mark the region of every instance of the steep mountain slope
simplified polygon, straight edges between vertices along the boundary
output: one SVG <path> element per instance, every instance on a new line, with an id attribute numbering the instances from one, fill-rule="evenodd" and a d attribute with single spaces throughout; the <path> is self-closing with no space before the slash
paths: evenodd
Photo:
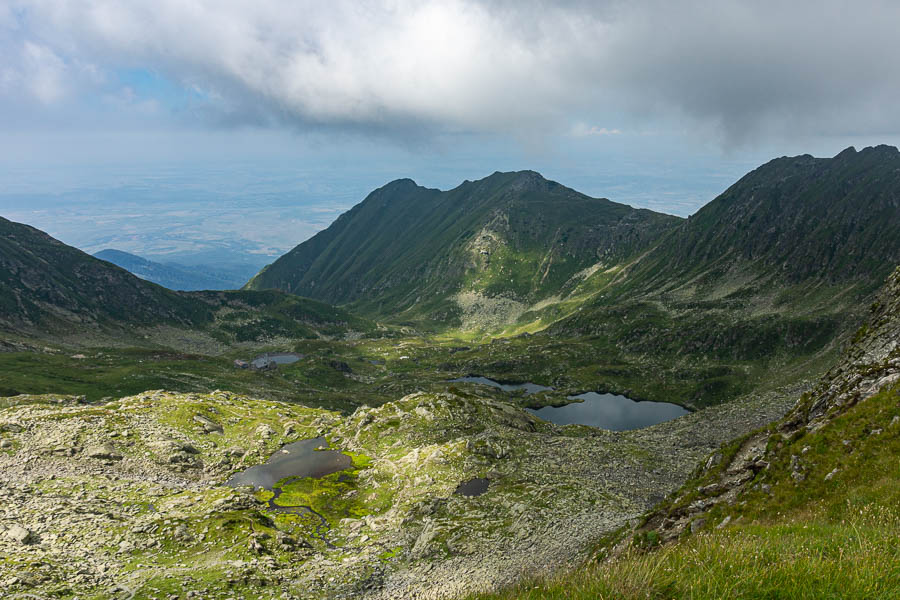
<path id="1" fill-rule="evenodd" d="M 556 294 L 577 273 L 598 264 L 613 265 L 644 249 L 681 219 L 582 195 L 532 172 L 496 173 L 446 192 L 423 188 L 408 180 L 397 180 L 377 190 L 327 228 L 261 271 L 247 286 L 251 289 L 275 288 L 337 304 L 347 304 L 372 313 L 406 319 L 427 317 L 446 324 L 459 324 L 461 304 L 483 302 L 496 310 L 529 305 Z"/>
<path id="2" fill-rule="evenodd" d="M 776 159 L 752 171 L 670 233 L 636 269 L 632 278 L 645 289 L 662 285 L 667 289 L 695 288 L 697 292 L 737 274 L 760 286 L 772 280 L 788 284 L 810 281 L 858 284 L 871 291 L 879 288 L 895 264 L 900 263 L 900 151 L 890 146 L 868 147 L 858 153 L 852 146 L 831 159 L 814 158 L 809 155 Z"/>
<path id="3" fill-rule="evenodd" d="M 900 257 L 900 153 L 894 148 L 882 146 L 857 152 L 851 148 L 828 160 L 807 156 L 776 159 L 750 173 L 686 221 L 672 230 L 650 251 L 605 284 L 575 312 L 550 326 L 552 335 L 601 336 L 623 351 L 635 354 L 653 353 L 705 359 L 785 361 L 826 351 L 831 358 L 864 318 L 864 309 Z"/>
<path id="4" fill-rule="evenodd" d="M 141 324 L 167 322 L 181 324 L 189 324 L 210 319 L 210 310 L 203 305 L 154 284 L 142 281 L 125 270 L 94 258 L 51 237 L 43 232 L 29 226 L 12 222 L 0 217 L 0 301 L 3 309 L 0 313 L 0 324 L 49 329 L 62 326 L 122 322 Z"/>
<path id="5" fill-rule="evenodd" d="M 202 266 L 187 266 L 155 262 L 130 253 L 114 249 L 106 249 L 93 254 L 94 257 L 114 264 L 145 280 L 152 282 L 172 290 L 184 291 L 236 289 L 242 286 L 245 281 L 233 273 L 217 270 Z"/>
<path id="6" fill-rule="evenodd" d="M 703 461 L 690 481 L 642 520 L 641 525 L 601 551 L 601 556 L 616 555 L 558 579 L 529 583 L 500 594 L 478 598 L 547 598 L 551 599 L 636 598 L 896 598 L 900 583 L 900 548 L 896 545 L 900 529 L 900 361 L 900 271 L 896 269 L 879 295 L 867 320 L 840 361 L 820 381 L 815 389 L 801 397 L 788 416 L 756 432 L 732 441 Z"/>
<path id="7" fill-rule="evenodd" d="M 0 218 L 0 330 L 26 337 L 73 336 L 88 341 L 91 336 L 119 337 L 125 332 L 127 336 L 142 338 L 133 328 L 169 326 L 189 331 L 204 331 L 214 334 L 223 341 L 243 341 L 274 336 L 315 337 L 321 333 L 335 335 L 351 329 L 361 331 L 372 330 L 373 324 L 323 303 L 276 292 L 210 292 L 178 293 L 143 280 L 120 268 L 64 244 L 37 229 Z"/>

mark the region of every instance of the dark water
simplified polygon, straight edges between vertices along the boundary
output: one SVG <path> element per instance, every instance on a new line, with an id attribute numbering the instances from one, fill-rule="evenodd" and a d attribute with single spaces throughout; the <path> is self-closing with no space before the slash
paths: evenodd
<path id="1" fill-rule="evenodd" d="M 460 483 L 454 493 L 469 497 L 479 496 L 485 493 L 489 486 L 489 480 L 485 478 L 476 478 Z"/>
<path id="2" fill-rule="evenodd" d="M 527 409 L 533 414 L 545 420 L 560 425 L 579 424 L 617 431 L 632 430 L 667 421 L 688 413 L 683 407 L 671 403 L 642 401 L 638 402 L 620 395 L 589 392 L 569 398 L 583 399 L 583 402 L 576 402 L 560 407 L 546 407 L 539 409 Z"/>
<path id="3" fill-rule="evenodd" d="M 296 362 L 303 356 L 295 353 L 270 353 L 256 357 L 251 363 L 253 367 L 260 368 L 265 367 L 270 362 L 274 362 L 277 364 L 290 364 Z"/>
<path id="4" fill-rule="evenodd" d="M 507 391 L 525 390 L 525 394 L 528 395 L 545 391 L 552 391 L 553 387 L 548 387 L 528 382 L 519 384 L 503 384 L 493 380 L 483 377 L 470 376 L 449 380 L 449 382 L 463 382 L 480 384 L 498 388 Z"/>
<path id="5" fill-rule="evenodd" d="M 255 487 L 263 487 L 271 490 L 279 480 L 289 477 L 303 478 L 308 477 L 318 478 L 352 467 L 352 461 L 349 456 L 333 450 L 314 450 L 318 447 L 327 445 L 325 438 L 315 438 L 285 445 L 273 455 L 265 464 L 253 466 L 232 476 L 225 484 L 234 487 L 247 485 Z"/>

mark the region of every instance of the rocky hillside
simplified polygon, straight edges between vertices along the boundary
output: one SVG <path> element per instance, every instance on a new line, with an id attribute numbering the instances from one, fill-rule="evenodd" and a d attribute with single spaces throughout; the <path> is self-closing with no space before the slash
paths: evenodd
<path id="1" fill-rule="evenodd" d="M 421 187 L 409 179 L 395 181 L 377 190 L 327 228 L 264 269 L 246 286 L 251 289 L 275 288 L 337 304 L 348 304 L 371 314 L 409 320 L 425 317 L 447 325 L 458 325 L 465 306 L 480 302 L 502 312 L 510 302 L 527 306 L 556 294 L 575 275 L 598 264 L 614 265 L 647 247 L 681 219 L 585 196 L 530 171 L 496 174 L 445 192 Z"/>
<path id="2" fill-rule="evenodd" d="M 600 560 L 562 578 L 532 581 L 480 599 L 540 598 L 586 600 L 602 597 L 630 599 L 657 597 L 713 599 L 725 597 L 754 598 L 894 598 L 900 585 L 897 540 L 900 530 L 900 471 L 896 462 L 900 453 L 900 272 L 897 268 L 872 307 L 870 316 L 839 363 L 810 391 L 800 397 L 789 414 L 763 428 L 730 441 L 702 461 L 689 481 L 666 501 L 643 517 L 636 528 L 626 528 L 600 551 Z"/>
<path id="3" fill-rule="evenodd" d="M 582 560 L 599 537 L 614 530 L 678 486 L 701 457 L 730 436 L 758 427 L 784 412 L 781 397 L 757 397 L 643 430 L 616 433 L 577 425 L 558 427 L 505 402 L 457 393 L 416 393 L 377 408 L 361 407 L 349 415 L 224 392 L 185 394 L 152 391 L 102 404 L 86 404 L 79 397 L 25 396 L 0 399 L 0 583 L 9 593 L 67 597 L 168 597 L 185 593 L 208 598 L 446 598 L 514 582 L 524 573 Z M 343 469 L 320 478 L 289 478 L 262 489 L 225 485 L 233 475 L 284 455 L 282 445 L 310 438 L 345 454 Z M 461 493 L 460 484 L 475 485 L 475 496 Z"/>
<path id="4" fill-rule="evenodd" d="M 80 345 L 112 341 L 141 340 L 167 328 L 185 332 L 182 336 L 207 335 L 225 343 L 280 337 L 303 338 L 343 334 L 349 331 L 366 332 L 375 328 L 372 323 L 323 303 L 273 291 L 261 292 L 247 291 L 178 293 L 141 279 L 123 269 L 73 248 L 32 227 L 0 218 L 0 333 L 9 338 L 71 340 Z"/>
<path id="5" fill-rule="evenodd" d="M 708 512 L 722 504 L 733 504 L 738 497 L 753 496 L 758 510 L 765 510 L 767 495 L 775 493 L 783 496 L 805 487 L 815 488 L 823 482 L 847 480 L 859 483 L 859 464 L 870 453 L 885 453 L 884 458 L 890 459 L 890 446 L 885 446 L 886 440 L 900 437 L 900 405 L 896 404 L 899 388 L 895 384 L 900 378 L 900 269 L 896 269 L 873 305 L 867 323 L 861 328 L 840 362 L 826 374 L 816 388 L 804 396 L 783 420 L 743 440 L 732 448 L 728 457 L 718 454 L 711 457 L 704 467 L 697 490 L 690 489 L 670 507 L 649 520 L 650 526 L 657 526 L 662 540 L 674 538 L 688 525 L 698 528 L 698 521 L 709 522 Z M 835 432 L 844 432 L 840 444 L 847 452 L 834 452 Z M 729 513 L 727 507 L 714 511 L 724 516 Z M 892 473 L 893 482 L 900 482 L 900 473 Z M 880 401 L 867 402 L 878 395 Z M 811 477 L 817 479 L 815 483 L 805 481 Z M 772 485 L 780 485 L 781 489 L 772 490 Z"/>

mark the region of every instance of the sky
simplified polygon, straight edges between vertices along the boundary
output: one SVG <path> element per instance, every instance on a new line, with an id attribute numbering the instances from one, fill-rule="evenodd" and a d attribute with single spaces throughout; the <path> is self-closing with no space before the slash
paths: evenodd
<path id="1" fill-rule="evenodd" d="M 94 250 L 100 232 L 82 225 L 101 209 L 124 215 L 109 225 L 115 229 L 125 221 L 163 236 L 157 206 L 214 201 L 225 197 L 238 215 L 243 206 L 261 216 L 253 226 L 279 228 L 266 252 L 283 251 L 315 232 L 380 185 L 402 176 L 441 190 L 502 170 L 532 169 L 587 194 L 687 216 L 748 171 L 773 157 L 806 153 L 830 157 L 846 147 L 900 142 L 900 3 L 889 1 L 711 1 L 373 0 L 368 2 L 279 0 L 1 0 L 0 5 L 0 214 L 34 223 L 72 243 Z"/>

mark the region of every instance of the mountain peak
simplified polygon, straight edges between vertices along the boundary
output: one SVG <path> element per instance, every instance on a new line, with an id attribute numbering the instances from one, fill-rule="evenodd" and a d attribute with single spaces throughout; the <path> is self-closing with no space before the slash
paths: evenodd
<path id="1" fill-rule="evenodd" d="M 411 186 L 409 180 L 393 182 L 340 217 L 334 224 L 280 258 L 248 284 L 251 289 L 275 288 L 315 298 L 326 298 L 380 315 L 390 307 L 391 315 L 404 311 L 404 318 L 440 316 L 441 322 L 457 322 L 456 293 L 473 290 L 516 299 L 538 300 L 599 260 L 623 259 L 641 250 L 680 220 L 674 217 L 634 209 L 621 204 L 601 202 L 546 179 L 533 170 L 498 172 L 446 191 Z"/>
<path id="2" fill-rule="evenodd" d="M 900 153 L 897 147 L 884 144 L 879 144 L 881 145 L 867 147 L 860 151 L 860 155 L 877 155 L 889 158 L 896 158 Z"/>
<path id="3" fill-rule="evenodd" d="M 854 146 L 850 146 L 834 156 L 834 160 L 844 159 L 855 156 L 858 153 Z"/>
<path id="4" fill-rule="evenodd" d="M 409 178 L 399 178 L 388 183 L 384 185 L 381 189 L 386 190 L 390 190 L 408 188 L 415 188 L 420 187 L 413 179 Z"/>
<path id="5" fill-rule="evenodd" d="M 479 184 L 485 184 L 493 186 L 502 186 L 514 191 L 543 190 L 548 188 L 552 183 L 537 172 L 532 170 L 523 170 L 506 172 L 496 171 L 490 175 L 474 183 Z"/>

